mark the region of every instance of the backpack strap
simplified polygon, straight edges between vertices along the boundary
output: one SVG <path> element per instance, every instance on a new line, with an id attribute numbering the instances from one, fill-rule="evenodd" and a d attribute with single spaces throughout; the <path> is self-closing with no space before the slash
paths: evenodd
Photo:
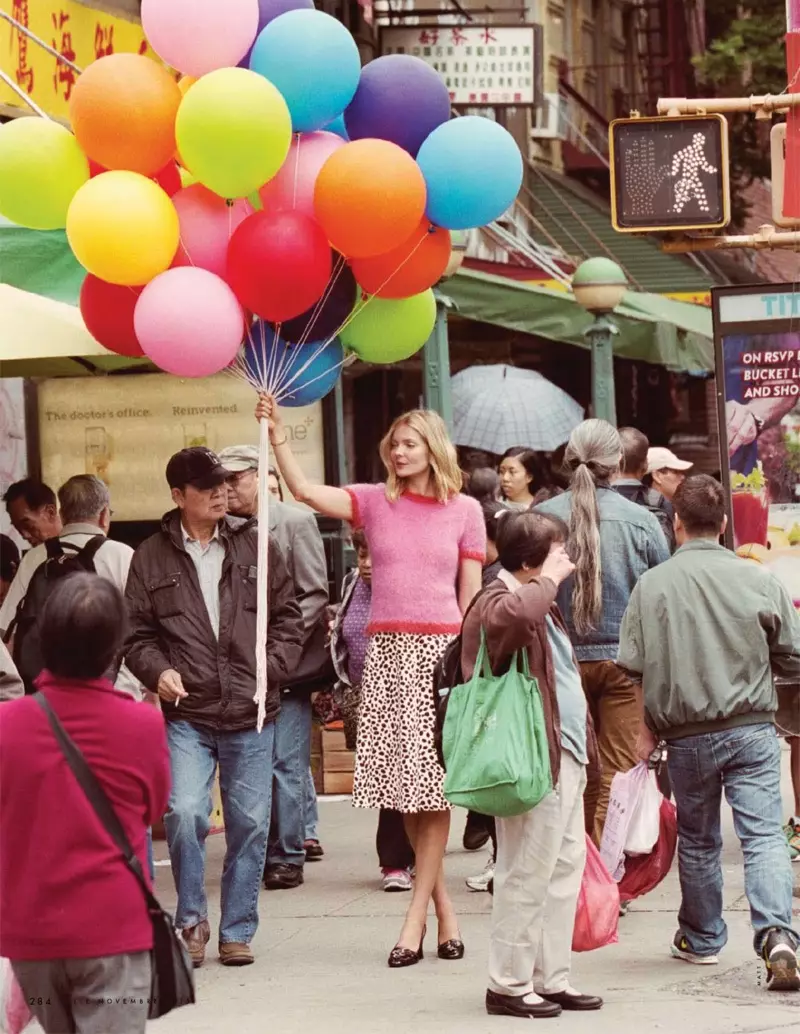
<path id="1" fill-rule="evenodd" d="M 47 559 L 56 559 L 64 555 L 64 551 L 63 544 L 60 539 L 56 537 L 56 538 L 47 539 L 44 544 L 46 549 Z M 69 543 L 65 544 L 70 548 L 72 548 Z"/>
<path id="2" fill-rule="evenodd" d="M 107 541 L 106 536 L 101 533 L 92 537 L 81 549 L 78 553 L 76 558 L 81 565 L 86 571 L 91 573 L 95 572 L 95 567 L 94 558 L 101 546 Z"/>

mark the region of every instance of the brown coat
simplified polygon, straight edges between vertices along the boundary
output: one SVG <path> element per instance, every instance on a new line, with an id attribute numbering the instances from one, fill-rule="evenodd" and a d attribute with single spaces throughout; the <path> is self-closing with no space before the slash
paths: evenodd
<path id="1" fill-rule="evenodd" d="M 496 580 L 481 594 L 465 618 L 462 634 L 462 670 L 465 680 L 471 679 L 479 650 L 481 626 L 485 629 L 490 662 L 496 675 L 506 670 L 513 653 L 527 646 L 531 674 L 538 680 L 546 723 L 553 782 L 556 787 L 560 773 L 561 733 L 554 666 L 546 628 L 547 614 L 567 634 L 566 626 L 555 602 L 557 590 L 555 585 L 549 578 L 538 578 L 513 593 L 501 580 Z M 587 738 L 588 774 L 590 778 L 599 774 L 599 760 L 592 718 L 587 711 Z M 576 670 L 581 671 L 576 659 Z"/>
<path id="2" fill-rule="evenodd" d="M 226 553 L 220 583 L 220 638 L 214 636 L 193 561 L 184 548 L 178 510 L 165 514 L 161 530 L 144 542 L 133 555 L 126 590 L 130 629 L 125 648 L 125 661 L 132 673 L 149 689 L 155 692 L 160 675 L 167 669 L 178 670 L 188 695 L 178 706 L 161 705 L 167 720 L 181 720 L 217 730 L 238 731 L 255 726 L 257 711 L 253 698 L 256 689 L 257 529 L 255 518 L 245 522 L 229 517 L 220 524 L 219 534 Z M 302 615 L 295 599 L 295 589 L 277 541 L 269 536 L 267 674 L 266 722 L 273 721 L 279 711 L 279 686 L 288 681 L 301 656 L 303 637 Z"/>

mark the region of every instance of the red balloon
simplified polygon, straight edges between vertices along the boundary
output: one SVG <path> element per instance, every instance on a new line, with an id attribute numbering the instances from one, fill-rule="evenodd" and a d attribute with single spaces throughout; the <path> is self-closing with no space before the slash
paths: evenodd
<path id="1" fill-rule="evenodd" d="M 316 221 L 297 212 L 276 210 L 272 212 L 259 211 L 245 219 L 232 235 L 228 251 L 228 281 L 243 306 L 270 322 L 280 322 L 299 315 L 316 303 L 324 293 L 331 275 L 331 250 L 326 235 Z"/>
<path id="2" fill-rule="evenodd" d="M 175 161 L 170 161 L 165 167 L 153 176 L 151 178 L 162 187 L 168 196 L 172 197 L 178 190 L 182 189 L 182 183 L 179 170 Z M 93 178 L 107 171 L 102 165 L 89 158 L 90 178 Z"/>
<path id="3" fill-rule="evenodd" d="M 135 335 L 133 318 L 135 305 L 144 287 L 129 287 L 110 284 L 90 274 L 84 280 L 80 294 L 80 310 L 87 328 L 92 336 L 104 347 L 120 355 L 131 357 L 137 357 L 145 355 Z"/>

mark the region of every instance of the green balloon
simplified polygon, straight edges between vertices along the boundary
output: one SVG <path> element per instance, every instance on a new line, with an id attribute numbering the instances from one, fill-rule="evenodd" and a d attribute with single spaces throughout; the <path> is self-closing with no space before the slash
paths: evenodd
<path id="1" fill-rule="evenodd" d="M 243 68 L 222 68 L 203 76 L 190 87 L 180 105 L 176 121 L 176 138 L 181 161 L 200 183 L 223 198 L 240 198 L 249 196 L 274 177 L 287 157 L 292 135 L 290 114 L 284 98 L 275 86 L 262 76 Z"/>
<path id="2" fill-rule="evenodd" d="M 78 189 L 90 179 L 89 162 L 72 134 L 60 124 L 43 117 L 16 117 L 0 127 L 0 213 L 14 223 L 30 229 L 49 230 L 65 228 L 68 208 Z"/>
<path id="3" fill-rule="evenodd" d="M 364 361 L 376 364 L 389 364 L 407 359 L 419 350 L 431 336 L 436 320 L 436 301 L 432 290 L 428 289 L 422 293 L 401 299 L 385 299 L 373 296 L 363 302 L 352 320 L 339 334 L 342 343 Z"/>

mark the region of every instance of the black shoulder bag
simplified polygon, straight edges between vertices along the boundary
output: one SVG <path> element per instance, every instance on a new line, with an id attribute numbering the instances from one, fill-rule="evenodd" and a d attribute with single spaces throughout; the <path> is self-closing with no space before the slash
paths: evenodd
<path id="1" fill-rule="evenodd" d="M 140 863 L 134 852 L 110 801 L 77 746 L 68 734 L 42 693 L 36 693 L 34 698 L 46 714 L 60 748 L 80 786 L 107 832 L 122 853 L 126 863 L 138 881 L 143 892 L 152 924 L 154 943 L 151 952 L 151 984 L 148 1019 L 156 1019 L 165 1015 L 175 1008 L 195 1003 L 195 991 L 192 965 L 179 934 L 175 930 L 172 918 L 160 905 L 148 886 Z"/>

